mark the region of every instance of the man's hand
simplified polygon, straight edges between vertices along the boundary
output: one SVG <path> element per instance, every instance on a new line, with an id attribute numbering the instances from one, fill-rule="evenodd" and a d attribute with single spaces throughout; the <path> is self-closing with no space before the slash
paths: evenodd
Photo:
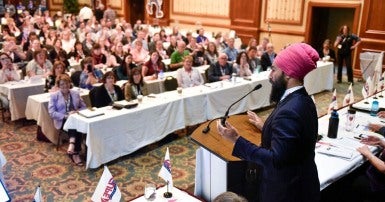
<path id="1" fill-rule="evenodd" d="M 255 113 L 251 111 L 247 111 L 248 117 L 249 117 L 249 121 L 254 125 L 260 130 L 262 130 L 264 123 L 264 121 L 257 115 Z"/>
<path id="2" fill-rule="evenodd" d="M 220 120 L 218 120 L 217 123 L 217 128 L 220 135 L 226 139 L 232 142 L 233 143 L 237 142 L 236 141 L 240 136 L 239 137 L 238 132 L 230 123 L 226 122 L 226 127 L 222 126 Z"/>

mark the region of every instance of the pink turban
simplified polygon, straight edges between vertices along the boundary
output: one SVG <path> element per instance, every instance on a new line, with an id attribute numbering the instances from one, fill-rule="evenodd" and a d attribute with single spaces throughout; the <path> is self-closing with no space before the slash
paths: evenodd
<path id="1" fill-rule="evenodd" d="M 319 59 L 319 56 L 316 50 L 309 45 L 304 43 L 297 43 L 291 45 L 285 49 L 280 52 L 274 60 L 275 66 L 279 68 L 287 75 L 291 77 L 296 79 L 301 80 L 311 71 L 316 68 L 316 63 Z"/>

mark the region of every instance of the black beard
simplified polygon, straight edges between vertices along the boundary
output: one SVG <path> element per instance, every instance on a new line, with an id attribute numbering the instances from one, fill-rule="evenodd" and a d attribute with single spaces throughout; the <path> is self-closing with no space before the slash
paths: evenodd
<path id="1" fill-rule="evenodd" d="M 270 96 L 270 103 L 276 104 L 277 103 L 278 103 L 285 92 L 287 83 L 285 79 L 284 73 L 283 75 L 282 73 L 281 78 L 280 76 L 276 82 L 275 80 L 275 82 L 270 79 L 270 83 L 272 84 L 272 88 Z"/>

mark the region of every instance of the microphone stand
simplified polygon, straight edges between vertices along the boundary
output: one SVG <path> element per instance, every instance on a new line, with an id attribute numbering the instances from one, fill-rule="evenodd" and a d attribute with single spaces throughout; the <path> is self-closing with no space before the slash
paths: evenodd
<path id="1" fill-rule="evenodd" d="M 210 131 L 210 126 L 212 122 L 216 120 L 221 119 L 221 123 L 224 127 L 225 125 L 226 120 L 228 117 L 228 115 L 231 107 L 243 99 L 247 96 L 254 91 L 255 91 L 261 88 L 262 86 L 261 84 L 257 84 L 252 90 L 235 102 L 229 106 L 229 107 L 225 113 L 226 114 L 222 117 L 219 117 L 211 120 L 208 124 L 207 127 L 202 130 L 202 132 L 206 134 L 207 133 Z"/>
<path id="2" fill-rule="evenodd" d="M 227 120 L 229 112 L 231 108 L 231 107 L 240 101 L 253 92 L 258 89 L 262 87 L 261 83 L 260 85 L 259 83 L 257 86 L 245 95 L 231 105 L 230 105 L 225 114 L 221 119 L 221 123 L 223 127 L 224 126 L 225 128 L 226 124 L 225 124 L 226 122 L 226 118 Z"/>

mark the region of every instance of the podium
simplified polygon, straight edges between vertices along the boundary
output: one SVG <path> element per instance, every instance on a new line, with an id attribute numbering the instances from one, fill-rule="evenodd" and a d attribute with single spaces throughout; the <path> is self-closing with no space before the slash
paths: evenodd
<path id="1" fill-rule="evenodd" d="M 236 157 L 232 156 L 232 152 L 234 145 L 229 141 L 220 136 L 217 130 L 216 122 L 212 122 L 209 132 L 205 134 L 201 131 L 207 126 L 208 122 L 202 124 L 191 134 L 191 139 L 202 147 L 197 150 L 196 160 L 195 191 L 194 195 L 200 196 L 206 200 L 211 201 L 220 194 L 226 191 L 231 191 L 241 195 L 247 198 L 250 192 L 257 193 L 257 187 L 250 187 L 250 185 L 246 179 L 246 171 L 248 167 L 248 163 Z M 248 120 L 248 115 L 235 115 L 230 117 L 227 121 L 233 125 L 238 130 L 239 134 L 251 142 L 257 145 L 260 145 L 261 139 L 261 132 L 252 124 Z"/>

